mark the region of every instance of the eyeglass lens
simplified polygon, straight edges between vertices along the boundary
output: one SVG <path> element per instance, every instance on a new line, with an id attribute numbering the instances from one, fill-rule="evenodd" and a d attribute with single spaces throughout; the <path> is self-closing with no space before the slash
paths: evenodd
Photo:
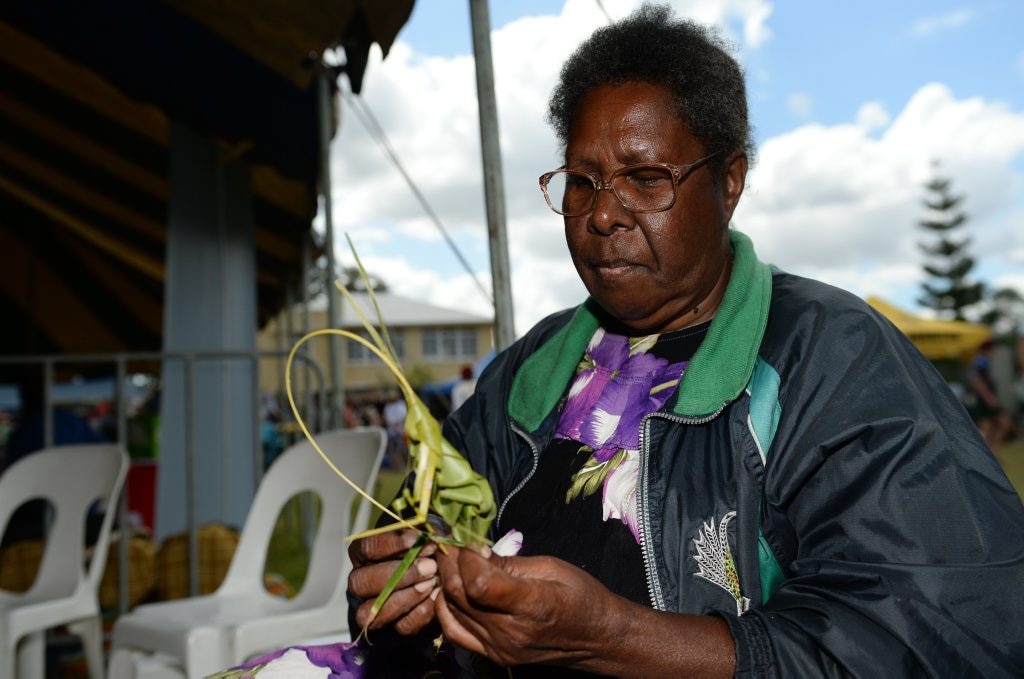
<path id="1" fill-rule="evenodd" d="M 611 180 L 612 191 L 627 210 L 656 211 L 667 208 L 674 200 L 675 185 L 671 171 L 666 168 L 644 165 L 616 175 Z M 597 190 L 593 178 L 583 173 L 561 170 L 551 174 L 547 184 L 547 190 L 551 206 L 561 214 L 576 215 L 588 212 L 593 208 Z"/>

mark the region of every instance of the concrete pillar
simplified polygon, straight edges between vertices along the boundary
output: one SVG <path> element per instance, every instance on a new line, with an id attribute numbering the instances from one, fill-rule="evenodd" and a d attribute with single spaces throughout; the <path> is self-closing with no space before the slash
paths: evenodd
<path id="1" fill-rule="evenodd" d="M 187 128 L 174 123 L 171 133 L 169 176 L 170 191 L 165 284 L 164 351 L 253 351 L 256 345 L 257 313 L 256 253 L 248 167 L 244 161 L 222 162 L 219 148 Z M 256 430 L 252 368 L 247 360 L 197 360 L 191 372 L 182 361 L 164 361 L 156 523 L 157 539 L 207 521 L 222 521 L 241 528 L 254 494 Z M 195 376 L 190 401 L 186 381 L 190 372 Z"/>

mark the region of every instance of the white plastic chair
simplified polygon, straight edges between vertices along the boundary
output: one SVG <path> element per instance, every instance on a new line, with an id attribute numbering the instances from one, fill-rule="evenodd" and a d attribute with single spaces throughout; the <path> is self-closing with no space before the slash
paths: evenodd
<path id="1" fill-rule="evenodd" d="M 0 534 L 16 508 L 30 499 L 43 498 L 52 504 L 54 512 L 36 579 L 27 591 L 19 594 L 0 591 L 0 679 L 43 679 L 45 666 L 45 630 L 65 624 L 82 639 L 90 677 L 103 677 L 102 629 L 97 591 L 105 566 L 112 523 L 128 466 L 128 457 L 119 445 L 91 444 L 57 446 L 35 452 L 17 461 L 0 478 Z M 99 534 L 87 570 L 85 565 L 84 530 L 89 509 L 97 499 L 101 501 L 104 513 Z"/>
<path id="2" fill-rule="evenodd" d="M 353 523 L 350 511 L 356 492 L 335 475 L 306 440 L 285 449 L 264 476 L 250 509 L 224 583 L 212 594 L 181 600 L 144 605 L 119 618 L 114 628 L 108 679 L 126 679 L 149 673 L 160 658 L 175 663 L 188 679 L 196 679 L 238 664 L 251 657 L 313 636 L 347 631 L 346 578 L 351 567 L 347 554 L 348 536 L 368 525 L 370 503 L 363 501 Z M 321 501 L 320 518 L 304 586 L 293 599 L 271 596 L 264 587 L 264 564 L 270 538 L 281 509 L 289 499 L 306 490 L 317 492 Z M 386 447 L 386 434 L 382 428 L 369 427 L 335 431 L 317 435 L 318 444 L 340 470 L 371 493 Z"/>

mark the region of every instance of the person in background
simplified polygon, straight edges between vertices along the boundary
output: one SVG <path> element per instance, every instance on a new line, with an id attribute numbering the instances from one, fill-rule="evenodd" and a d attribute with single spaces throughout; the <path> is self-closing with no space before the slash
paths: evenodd
<path id="1" fill-rule="evenodd" d="M 476 380 L 473 373 L 473 369 L 471 365 L 466 365 L 461 368 L 460 378 L 455 384 L 452 389 L 451 402 L 451 409 L 453 413 L 456 410 L 473 394 L 476 384 Z"/>
<path id="2" fill-rule="evenodd" d="M 8 439 L 13 428 L 13 423 L 10 415 L 5 409 L 0 409 L 0 473 L 4 469 L 6 457 L 6 448 Z"/>
<path id="3" fill-rule="evenodd" d="M 44 426 L 45 418 L 43 372 L 40 366 L 29 366 L 21 369 L 18 378 L 20 409 L 18 419 L 8 438 L 7 461 L 8 466 L 24 456 L 43 448 L 45 440 Z M 72 408 L 60 405 L 52 405 L 53 423 L 53 445 L 64 445 L 78 443 L 96 443 L 105 442 L 109 440 L 102 432 L 97 430 L 88 420 Z"/>
<path id="4" fill-rule="evenodd" d="M 1019 332 L 1015 345 L 1015 356 L 1016 378 L 1014 384 L 1014 394 L 1016 406 L 1016 411 L 1014 415 L 1014 429 L 1016 436 L 1020 436 L 1024 431 L 1024 332 Z"/>
<path id="5" fill-rule="evenodd" d="M 274 411 L 270 411 L 263 414 L 260 423 L 260 432 L 264 463 L 264 469 L 268 469 L 285 448 L 285 440 L 280 430 L 280 416 L 278 412 Z"/>
<path id="6" fill-rule="evenodd" d="M 41 366 L 26 366 L 20 369 L 17 378 L 20 406 L 18 419 L 8 438 L 5 463 L 8 468 L 22 458 L 44 448 L 46 439 L 44 430 L 45 422 L 44 374 Z M 94 428 L 87 419 L 71 408 L 63 406 L 52 406 L 53 445 L 108 442 L 106 436 Z M 20 507 L 13 513 L 0 541 L 0 548 L 21 540 L 44 538 L 45 533 L 47 503 L 42 500 L 31 500 Z M 99 524 L 92 520 L 95 515 L 90 515 L 90 526 Z"/>
<path id="7" fill-rule="evenodd" d="M 350 629 L 370 624 L 365 676 L 540 677 L 1024 677 L 1024 507 L 969 417 L 936 370 L 891 323 L 851 293 L 771 267 L 757 258 L 752 240 L 730 225 L 754 153 L 742 70 L 714 31 L 648 5 L 626 19 L 594 32 L 565 63 L 547 110 L 565 154 L 562 165 L 539 178 L 548 206 L 562 218 L 569 253 L 590 297 L 579 306 L 547 317 L 494 360 L 479 378 L 474 397 L 445 421 L 444 435 L 491 484 L 499 509 L 489 537 L 496 541 L 514 528 L 523 536 L 518 556 L 448 546 L 421 553 L 374 618 L 372 605 L 417 535 L 406 529 L 352 542 Z M 424 665 L 391 672 L 388 664 Z"/>
<path id="8" fill-rule="evenodd" d="M 388 438 L 386 462 L 388 467 L 401 470 L 405 468 L 408 453 L 405 435 L 405 420 L 407 412 L 407 407 L 405 401 L 397 390 L 392 390 L 389 394 L 388 399 L 383 408 L 383 419 Z"/>
<path id="9" fill-rule="evenodd" d="M 984 341 L 980 346 L 977 354 L 973 360 L 968 381 L 968 389 L 972 399 L 970 413 L 989 448 L 997 454 L 1012 429 L 1012 419 L 999 402 L 995 380 L 992 373 L 991 357 L 996 344 L 991 338 Z"/>
<path id="10" fill-rule="evenodd" d="M 345 428 L 353 428 L 361 426 L 363 424 L 360 418 L 354 402 L 349 398 L 345 399 L 343 414 L 343 423 Z"/>

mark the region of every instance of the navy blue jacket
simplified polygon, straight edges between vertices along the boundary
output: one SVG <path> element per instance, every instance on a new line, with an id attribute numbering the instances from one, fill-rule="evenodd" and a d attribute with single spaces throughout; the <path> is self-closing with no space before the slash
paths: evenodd
<path id="1" fill-rule="evenodd" d="M 932 366 L 890 322 L 852 294 L 820 283 L 770 269 L 757 259 L 748 238 L 733 230 L 734 269 L 725 297 L 673 400 L 643 423 L 639 495 L 641 535 L 652 606 L 662 610 L 723 616 L 736 640 L 737 676 L 766 677 L 1021 677 L 1024 671 L 1024 508 L 963 408 Z M 446 436 L 490 482 L 500 507 L 526 483 L 551 435 L 568 383 L 598 320 L 593 301 L 548 318 L 496 358 L 480 378 L 475 395 L 445 423 Z M 506 532 L 500 509 L 492 537 Z"/>

